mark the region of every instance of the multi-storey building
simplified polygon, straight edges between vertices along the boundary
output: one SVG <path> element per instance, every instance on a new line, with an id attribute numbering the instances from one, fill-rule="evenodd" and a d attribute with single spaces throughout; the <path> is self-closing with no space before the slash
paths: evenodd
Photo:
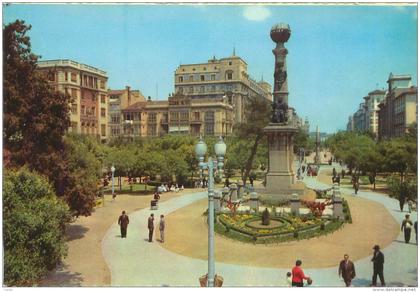
<path id="1" fill-rule="evenodd" d="M 355 127 L 354 129 L 354 124 L 353 115 L 351 115 L 350 117 L 349 115 L 348 122 L 346 128 L 347 131 L 354 131 Z"/>
<path id="2" fill-rule="evenodd" d="M 47 60 L 45 61 L 39 61 L 37 70 L 45 74 L 50 82 L 56 90 L 69 94 L 72 98 L 70 118 L 71 124 L 69 130 L 73 132 L 93 135 L 99 138 L 103 141 L 106 141 L 108 136 L 107 125 L 108 100 L 107 95 L 107 82 L 108 78 L 106 72 L 97 68 L 70 60 Z"/>
<path id="3" fill-rule="evenodd" d="M 366 110 L 364 102 L 359 104 L 359 108 L 353 115 L 353 120 L 354 130 L 359 131 L 365 131 L 366 129 Z"/>
<path id="4" fill-rule="evenodd" d="M 407 132 L 408 127 L 417 122 L 417 87 L 412 86 L 411 80 L 411 76 L 407 75 L 394 75 L 391 73 L 388 79 L 388 90 L 375 90 L 371 92 L 364 98 L 365 102 L 360 104 L 357 112 L 350 116 L 347 126 L 348 131 L 358 130 L 361 131 L 369 131 L 373 133 L 379 138 L 390 138 L 400 136 Z"/>
<path id="5" fill-rule="evenodd" d="M 109 99 L 109 103 L 108 126 L 109 130 L 110 138 L 114 138 L 126 133 L 126 131 L 141 131 L 135 127 L 129 127 L 128 123 L 132 123 L 133 119 L 126 119 L 126 117 L 122 115 L 122 110 L 136 103 L 141 102 L 145 102 L 145 98 L 139 90 L 133 90 L 127 85 L 126 88 L 122 90 L 108 90 Z"/>
<path id="6" fill-rule="evenodd" d="M 238 123 L 244 121 L 245 111 L 245 105 L 249 96 L 260 96 L 272 102 L 271 85 L 264 81 L 257 82 L 250 77 L 247 72 L 247 63 L 242 59 L 234 54 L 233 56 L 227 58 L 217 59 L 214 57 L 206 63 L 180 65 L 175 72 L 175 92 L 190 97 L 194 100 L 197 99 L 219 99 L 226 97 L 228 101 L 234 108 L 234 121 Z"/>
<path id="7" fill-rule="evenodd" d="M 415 123 L 417 123 L 417 87 L 412 86 L 411 80 L 411 76 L 407 75 L 394 75 L 391 73 L 388 79 L 388 90 L 383 101 L 378 105 L 379 109 L 378 116 L 378 130 L 379 138 L 383 139 L 397 137 L 406 133 L 408 128 Z"/>
<path id="8" fill-rule="evenodd" d="M 372 132 L 375 136 L 378 136 L 378 119 L 379 106 L 380 102 L 384 99 L 386 91 L 382 90 L 376 90 L 369 93 L 368 96 L 364 97 L 365 103 L 364 102 L 365 116 L 365 130 L 368 131 Z"/>
<path id="9" fill-rule="evenodd" d="M 127 138 L 132 139 L 136 137 L 155 136 L 161 136 L 167 134 L 171 134 L 204 135 L 210 135 L 225 136 L 232 133 L 233 123 L 233 107 L 228 103 L 226 98 L 205 98 L 195 99 L 179 93 L 169 96 L 168 101 L 155 101 L 149 100 L 145 102 L 138 102 L 122 110 L 122 115 L 126 123 L 127 131 L 123 134 Z"/>

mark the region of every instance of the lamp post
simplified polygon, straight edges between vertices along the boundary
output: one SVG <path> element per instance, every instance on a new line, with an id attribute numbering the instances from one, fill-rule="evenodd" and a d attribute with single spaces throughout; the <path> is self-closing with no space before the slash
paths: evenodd
<path id="1" fill-rule="evenodd" d="M 204 162 L 204 157 L 207 151 L 207 146 L 201 136 L 199 142 L 195 146 L 195 150 L 199 163 L 199 167 L 203 170 L 208 169 L 208 270 L 207 287 L 214 287 L 215 268 L 214 249 L 214 172 L 218 167 L 220 176 L 222 172 L 223 161 L 226 151 L 226 145 L 221 136 L 219 140 L 214 146 L 215 153 L 217 157 L 217 161 L 213 160 L 210 156 L 207 163 Z"/>
<path id="2" fill-rule="evenodd" d="M 114 176 L 115 168 L 113 164 L 111 168 L 112 178 L 112 198 L 115 199 L 114 188 Z"/>

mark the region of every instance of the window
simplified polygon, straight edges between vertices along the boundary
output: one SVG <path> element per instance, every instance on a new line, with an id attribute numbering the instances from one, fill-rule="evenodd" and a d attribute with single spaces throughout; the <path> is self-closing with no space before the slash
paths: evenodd
<path id="1" fill-rule="evenodd" d="M 101 117 L 106 117 L 106 109 L 105 108 L 101 108 Z"/>
<path id="2" fill-rule="evenodd" d="M 183 76 L 179 76 L 178 80 L 181 84 L 183 81 Z"/>
<path id="3" fill-rule="evenodd" d="M 91 76 L 90 75 L 88 81 L 89 79 L 89 87 L 93 87 L 93 77 Z"/>
<path id="4" fill-rule="evenodd" d="M 179 93 L 183 93 L 183 87 L 178 87 L 178 91 Z"/>
<path id="5" fill-rule="evenodd" d="M 77 75 L 75 73 L 71 73 L 71 81 L 73 82 L 77 82 Z"/>
<path id="6" fill-rule="evenodd" d="M 233 62 L 229 61 L 229 65 L 232 65 L 232 63 Z"/>
<path id="7" fill-rule="evenodd" d="M 204 93 L 205 89 L 204 86 L 200 86 L 200 93 Z"/>
<path id="8" fill-rule="evenodd" d="M 195 68 L 193 68 L 192 71 L 195 71 Z"/>
<path id="9" fill-rule="evenodd" d="M 188 115 L 189 117 L 189 113 L 187 112 L 181 112 L 180 115 L 180 120 L 183 121 L 184 121 L 184 122 L 189 120 Z"/>
<path id="10" fill-rule="evenodd" d="M 191 85 L 189 88 L 189 93 L 193 93 L 194 91 L 193 87 Z"/>
<path id="11" fill-rule="evenodd" d="M 71 110 L 72 114 L 77 114 L 77 104 L 73 103 L 71 106 Z"/>
<path id="12" fill-rule="evenodd" d="M 65 79 L 63 80 L 68 81 L 68 75 L 66 71 L 63 72 L 64 78 Z"/>
<path id="13" fill-rule="evenodd" d="M 118 123 L 119 125 L 120 121 L 120 116 L 118 115 L 112 115 L 111 118 L 111 123 Z"/>
<path id="14" fill-rule="evenodd" d="M 55 72 L 50 72 L 52 71 L 48 72 L 48 80 L 51 81 L 55 81 Z"/>
<path id="15" fill-rule="evenodd" d="M 213 135 L 214 133 L 214 112 L 205 112 L 205 134 L 209 135 Z"/>
<path id="16" fill-rule="evenodd" d="M 193 82 L 193 75 L 190 75 L 189 78 L 189 82 Z"/>
<path id="17" fill-rule="evenodd" d="M 215 74 L 212 74 L 211 77 L 211 81 L 215 81 Z"/>
<path id="18" fill-rule="evenodd" d="M 206 71 L 206 67 L 204 67 L 203 70 Z"/>
<path id="19" fill-rule="evenodd" d="M 200 112 L 195 112 L 194 111 L 193 116 L 194 121 L 199 121 L 200 119 Z"/>
<path id="20" fill-rule="evenodd" d="M 95 116 L 95 107 L 92 107 L 91 110 L 91 115 Z"/>
<path id="21" fill-rule="evenodd" d="M 211 92 L 215 92 L 216 88 L 214 85 L 212 86 L 211 87 Z"/>
<path id="22" fill-rule="evenodd" d="M 157 114 L 155 113 L 150 113 L 148 116 L 148 123 L 156 123 L 157 118 Z"/>
<path id="23" fill-rule="evenodd" d="M 125 113 L 124 116 L 124 120 L 128 121 L 133 120 L 133 115 L 130 113 Z"/>
<path id="24" fill-rule="evenodd" d="M 106 103 L 106 96 L 102 94 L 100 95 L 101 99 L 101 103 Z"/>
<path id="25" fill-rule="evenodd" d="M 97 90 L 98 86 L 98 82 L 97 78 L 94 78 L 94 88 L 96 88 Z"/>
<path id="26" fill-rule="evenodd" d="M 147 135 L 150 136 L 156 136 L 157 134 L 157 130 L 156 132 L 157 125 L 149 125 L 147 129 Z"/>
<path id="27" fill-rule="evenodd" d="M 88 86 L 88 79 L 86 75 L 84 75 L 83 78 L 83 84 L 84 86 Z"/>
<path id="28" fill-rule="evenodd" d="M 205 81 L 205 76 L 204 75 L 200 75 L 200 79 L 201 81 Z"/>
<path id="29" fill-rule="evenodd" d="M 227 78 L 228 80 L 232 80 L 232 73 L 228 72 L 230 73 L 227 73 Z"/>
<path id="30" fill-rule="evenodd" d="M 106 136 L 106 125 L 105 124 L 101 124 L 101 134 L 102 136 Z"/>
<path id="31" fill-rule="evenodd" d="M 170 122 L 175 122 L 173 121 L 177 122 L 179 117 L 179 113 L 177 112 L 171 112 L 170 115 Z"/>
<path id="32" fill-rule="evenodd" d="M 100 87 L 101 89 L 105 89 L 105 81 L 104 80 L 100 80 Z"/>
<path id="33" fill-rule="evenodd" d="M 86 114 L 86 109 L 84 105 L 82 105 L 81 108 L 81 114 L 84 115 Z M 82 125 L 83 127 L 83 124 Z"/>

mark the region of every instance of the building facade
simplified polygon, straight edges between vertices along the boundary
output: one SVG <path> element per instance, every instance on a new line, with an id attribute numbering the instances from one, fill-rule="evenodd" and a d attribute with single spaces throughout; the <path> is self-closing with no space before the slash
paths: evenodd
<path id="1" fill-rule="evenodd" d="M 252 96 L 260 96 L 272 102 L 271 85 L 263 80 L 257 82 L 251 78 L 247 72 L 247 63 L 242 59 L 234 54 L 232 57 L 217 59 L 214 57 L 206 63 L 181 65 L 175 70 L 175 92 L 195 99 L 219 99 L 226 97 L 229 104 L 233 106 L 234 110 L 234 120 L 237 124 L 245 120 L 245 106 L 248 98 Z"/>
<path id="2" fill-rule="evenodd" d="M 417 123 L 417 107 L 418 91 L 417 87 L 412 86 L 411 76 L 407 75 L 394 75 L 391 73 L 388 79 L 388 90 L 383 101 L 379 104 L 378 121 L 378 135 L 380 139 L 384 139 L 398 137 L 404 135 L 410 126 Z"/>
<path id="3" fill-rule="evenodd" d="M 370 131 L 378 138 L 383 139 L 397 137 L 403 135 L 412 124 L 417 122 L 417 87 L 412 86 L 411 76 L 407 75 L 394 75 L 391 73 L 388 79 L 388 90 L 375 90 L 369 93 L 364 99 L 364 103 L 359 104 L 359 108 L 349 119 L 347 125 L 347 131 Z"/>
<path id="4" fill-rule="evenodd" d="M 141 102 L 146 102 L 145 98 L 139 90 L 131 90 L 130 86 L 126 86 L 126 88 L 122 90 L 108 90 L 109 102 L 108 127 L 110 138 L 115 138 L 121 135 L 125 134 L 126 131 L 137 131 L 136 132 L 142 131 L 137 127 L 129 127 L 126 123 L 131 123 L 132 119 L 127 119 L 122 113 L 122 109 L 127 108 L 136 103 Z"/>
<path id="5" fill-rule="evenodd" d="M 194 99 L 188 96 L 179 93 L 169 96 L 168 101 L 155 101 L 149 100 L 145 102 L 138 102 L 122 110 L 122 115 L 126 124 L 127 130 L 122 135 L 128 139 L 133 139 L 137 137 L 146 137 L 161 136 L 167 134 L 171 134 L 190 135 L 197 136 L 201 135 L 224 136 L 231 134 L 233 127 L 233 107 L 227 102 L 226 98 L 206 98 Z"/>
<path id="6" fill-rule="evenodd" d="M 365 102 L 364 106 L 365 112 L 365 130 L 372 132 L 377 138 L 378 134 L 379 116 L 378 117 L 379 109 L 379 105 L 383 100 L 385 97 L 386 91 L 382 90 L 376 90 L 369 93 L 368 96 L 364 97 Z"/>
<path id="7" fill-rule="evenodd" d="M 48 60 L 44 61 L 39 61 L 37 70 L 46 76 L 49 81 L 55 89 L 72 96 L 70 119 L 70 126 L 69 131 L 84 134 L 92 135 L 104 141 L 108 138 L 107 122 L 108 108 L 107 83 L 108 79 L 106 72 L 97 68 L 70 60 Z"/>

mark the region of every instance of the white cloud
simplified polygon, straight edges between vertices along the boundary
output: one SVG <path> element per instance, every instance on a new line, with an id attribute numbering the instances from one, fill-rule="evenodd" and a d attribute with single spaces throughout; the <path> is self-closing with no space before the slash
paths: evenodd
<path id="1" fill-rule="evenodd" d="M 268 18 L 271 14 L 270 10 L 263 6 L 257 6 L 251 5 L 253 6 L 246 6 L 248 7 L 244 8 L 243 15 L 246 19 L 253 21 L 262 21 Z"/>

